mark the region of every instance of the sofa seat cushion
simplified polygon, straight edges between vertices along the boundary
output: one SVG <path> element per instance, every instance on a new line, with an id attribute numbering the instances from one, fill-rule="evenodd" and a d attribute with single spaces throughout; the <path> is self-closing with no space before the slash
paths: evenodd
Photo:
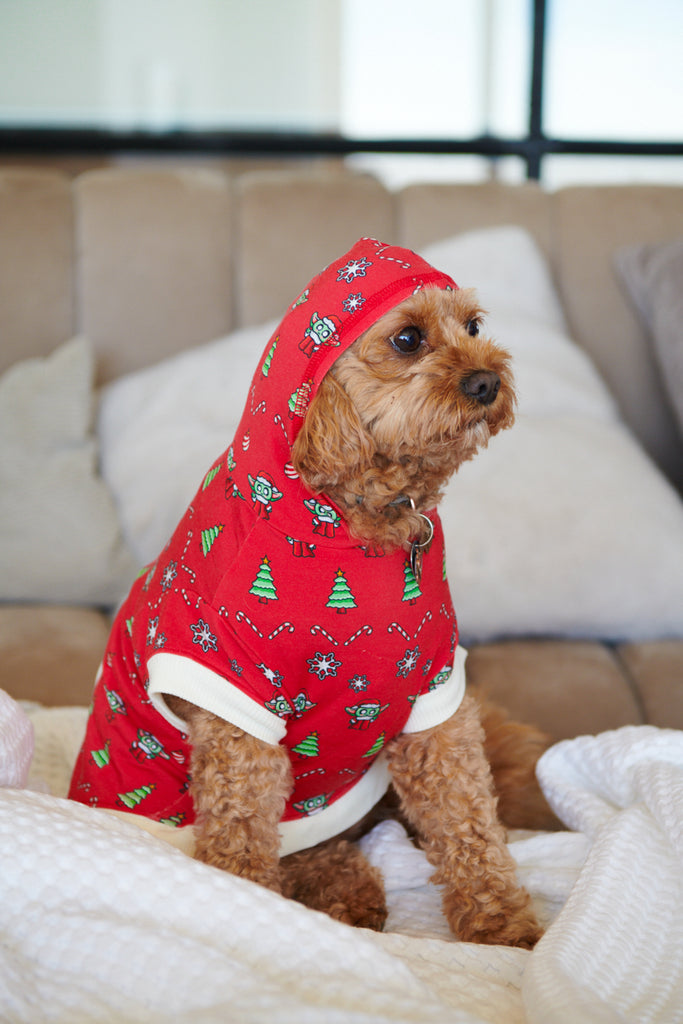
<path id="1" fill-rule="evenodd" d="M 468 681 L 490 699 L 506 708 L 514 718 L 537 726 L 555 741 L 584 734 L 593 734 L 631 724 L 642 724 L 644 720 L 639 704 L 619 661 L 612 649 L 601 643 L 588 641 L 542 640 L 512 640 L 470 647 L 467 663 Z"/>
<path id="2" fill-rule="evenodd" d="M 85 705 L 89 703 L 97 670 L 103 656 L 109 631 L 109 621 L 104 614 L 89 608 L 72 606 L 28 605 L 0 605 L 0 688 L 16 699 L 34 700 L 49 705 Z"/>

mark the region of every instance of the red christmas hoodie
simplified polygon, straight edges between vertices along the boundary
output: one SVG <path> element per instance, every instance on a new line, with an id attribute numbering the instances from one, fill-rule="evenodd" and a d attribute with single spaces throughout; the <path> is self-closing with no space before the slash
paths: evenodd
<path id="1" fill-rule="evenodd" d="M 252 381 L 235 440 L 209 470 L 164 551 L 136 580 L 114 623 L 96 685 L 85 737 L 72 777 L 69 797 L 95 806 L 124 809 L 181 827 L 195 820 L 189 785 L 190 749 L 184 723 L 166 707 L 163 694 L 182 696 L 267 742 L 287 746 L 295 785 L 280 826 L 282 854 L 310 846 L 351 826 L 381 797 L 389 781 L 382 750 L 397 733 L 430 728 L 456 711 L 464 689 L 464 654 L 457 646 L 457 625 L 446 580 L 442 527 L 435 511 L 430 514 L 435 533 L 418 581 L 404 549 L 384 552 L 352 538 L 340 510 L 325 496 L 312 494 L 291 465 L 291 448 L 310 401 L 331 364 L 378 318 L 420 288 L 455 289 L 455 283 L 410 251 L 365 238 L 313 280 L 292 305 L 268 343 Z"/>

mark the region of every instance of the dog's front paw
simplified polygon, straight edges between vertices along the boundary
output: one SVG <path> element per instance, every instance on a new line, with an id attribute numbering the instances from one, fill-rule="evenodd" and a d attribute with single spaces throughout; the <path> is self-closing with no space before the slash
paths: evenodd
<path id="1" fill-rule="evenodd" d="M 381 931 L 386 920 L 387 912 L 383 880 L 379 871 L 368 862 L 358 847 L 348 841 L 336 839 L 322 845 L 287 856 L 281 863 L 284 895 L 299 902 L 312 909 L 324 912 L 333 918 L 349 925 Z"/>
<path id="2" fill-rule="evenodd" d="M 376 931 L 382 931 L 388 914 L 383 887 L 379 888 L 373 883 L 360 885 L 342 899 L 334 902 L 323 908 L 332 918 L 355 927 L 367 928 Z"/>
<path id="3" fill-rule="evenodd" d="M 444 894 L 444 911 L 454 934 L 462 941 L 486 944 L 497 944 L 532 949 L 541 937 L 543 932 L 531 908 L 528 894 L 522 888 L 508 894 L 508 899 L 477 897 L 461 892 Z"/>

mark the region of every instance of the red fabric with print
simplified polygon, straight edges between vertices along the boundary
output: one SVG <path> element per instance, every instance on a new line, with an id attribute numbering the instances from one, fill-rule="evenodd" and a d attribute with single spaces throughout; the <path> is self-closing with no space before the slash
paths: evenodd
<path id="1" fill-rule="evenodd" d="M 434 540 L 424 559 L 421 580 L 415 580 L 405 551 L 384 552 L 360 546 L 349 534 L 341 513 L 323 496 L 313 496 L 290 466 L 291 447 L 308 405 L 329 365 L 375 320 L 420 287 L 455 288 L 453 281 L 410 252 L 365 238 L 310 283 L 269 340 L 254 377 L 234 442 L 210 470 L 160 558 L 138 578 L 112 629 L 83 744 L 72 778 L 70 796 L 83 802 L 129 810 L 176 824 L 190 823 L 194 816 L 188 789 L 189 749 L 186 736 L 156 708 L 165 673 L 186 674 L 196 688 L 186 694 L 192 700 L 206 680 L 220 683 L 219 699 L 229 720 L 275 742 L 283 725 L 296 784 L 284 817 L 292 820 L 329 806 L 360 779 L 389 740 L 403 729 L 417 698 L 444 684 L 457 645 L 457 627 L 444 572 L 443 536 L 438 516 L 433 512 Z"/>

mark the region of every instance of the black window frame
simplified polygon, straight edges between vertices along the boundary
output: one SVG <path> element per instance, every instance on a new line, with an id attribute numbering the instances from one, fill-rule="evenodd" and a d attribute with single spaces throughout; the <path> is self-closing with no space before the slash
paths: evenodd
<path id="1" fill-rule="evenodd" d="M 551 138 L 543 130 L 543 114 L 547 0 L 533 0 L 531 63 L 527 133 L 514 139 L 488 134 L 466 139 L 454 138 L 353 138 L 336 133 L 297 132 L 289 131 L 174 130 L 166 132 L 142 131 L 120 131 L 92 128 L 74 128 L 0 127 L 0 156 L 33 156 L 98 157 L 120 155 L 183 155 L 221 157 L 269 158 L 347 156 L 359 154 L 426 155 L 473 155 L 495 160 L 506 157 L 519 157 L 525 164 L 527 180 L 540 180 L 545 157 L 560 155 L 593 156 L 683 157 L 683 141 L 647 141 Z"/>

